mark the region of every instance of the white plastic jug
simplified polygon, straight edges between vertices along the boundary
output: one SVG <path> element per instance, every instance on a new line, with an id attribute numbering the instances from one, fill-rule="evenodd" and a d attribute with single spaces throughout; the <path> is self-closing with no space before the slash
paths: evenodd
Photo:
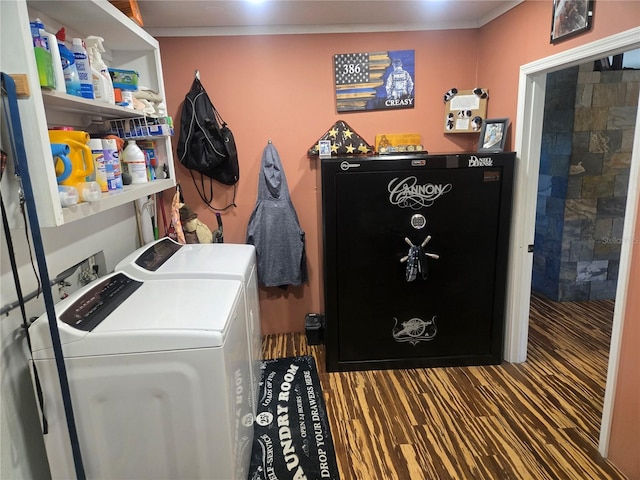
<path id="1" fill-rule="evenodd" d="M 129 173 L 132 179 L 132 184 L 139 184 L 148 182 L 145 154 L 136 144 L 135 140 L 129 140 L 127 145 L 123 152 L 123 161 L 127 164 Z"/>

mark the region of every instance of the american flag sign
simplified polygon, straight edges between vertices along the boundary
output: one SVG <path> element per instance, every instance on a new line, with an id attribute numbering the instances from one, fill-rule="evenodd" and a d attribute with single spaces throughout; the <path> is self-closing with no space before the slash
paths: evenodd
<path id="1" fill-rule="evenodd" d="M 337 112 L 406 108 L 414 108 L 414 91 L 415 55 L 413 50 L 401 50 L 358 53 L 334 54 L 334 74 Z"/>
<path id="2" fill-rule="evenodd" d="M 344 85 L 357 84 L 369 82 L 369 57 L 368 53 L 350 53 L 348 54 L 338 54 L 334 56 L 335 66 L 335 73 L 336 85 Z"/>

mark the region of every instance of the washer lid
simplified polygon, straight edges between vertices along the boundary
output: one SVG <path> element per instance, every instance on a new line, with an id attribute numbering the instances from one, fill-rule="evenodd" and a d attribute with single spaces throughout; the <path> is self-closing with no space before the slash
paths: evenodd
<path id="1" fill-rule="evenodd" d="M 118 278 L 129 278 L 122 273 L 114 273 L 100 279 L 74 293 L 56 306 L 60 339 L 65 357 L 104 355 L 199 348 L 220 347 L 224 345 L 231 321 L 245 321 L 236 317 L 245 315 L 238 307 L 242 292 L 242 283 L 238 281 L 211 279 L 158 280 L 153 282 L 134 282 L 139 285 L 124 298 L 116 298 L 115 305 L 101 299 L 95 294 Z M 47 315 L 42 315 L 30 328 L 34 358 L 53 358 L 53 353 Z M 108 304 L 110 311 L 99 320 L 77 325 L 68 319 L 93 315 Z"/>
<path id="2" fill-rule="evenodd" d="M 255 264 L 255 246 L 247 244 L 214 243 L 210 244 L 193 244 L 181 245 L 168 238 L 163 238 L 134 252 L 117 264 L 115 271 L 122 271 L 135 278 L 142 280 L 153 279 L 161 277 L 170 278 L 223 278 L 245 280 L 249 278 L 251 271 Z"/>

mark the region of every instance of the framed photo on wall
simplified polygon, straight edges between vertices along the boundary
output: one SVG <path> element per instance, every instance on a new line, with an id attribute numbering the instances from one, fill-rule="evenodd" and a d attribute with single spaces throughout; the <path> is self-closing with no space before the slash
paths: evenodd
<path id="1" fill-rule="evenodd" d="M 592 21 L 594 0 L 553 0 L 553 9 L 551 35 L 551 43 L 555 43 L 582 32 L 590 30 Z"/>
<path id="2" fill-rule="evenodd" d="M 490 152 L 495 153 L 503 151 L 510 122 L 509 118 L 500 118 L 498 119 L 487 119 L 483 124 L 479 140 L 478 148 L 478 152 Z"/>

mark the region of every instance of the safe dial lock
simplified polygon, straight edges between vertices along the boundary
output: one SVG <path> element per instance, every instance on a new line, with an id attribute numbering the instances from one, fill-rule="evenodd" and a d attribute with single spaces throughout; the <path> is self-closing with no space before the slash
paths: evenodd
<path id="1" fill-rule="evenodd" d="M 411 226 L 415 229 L 419 230 L 425 227 L 427 223 L 427 221 L 425 217 L 421 214 L 414 214 L 411 218 L 410 220 Z"/>

